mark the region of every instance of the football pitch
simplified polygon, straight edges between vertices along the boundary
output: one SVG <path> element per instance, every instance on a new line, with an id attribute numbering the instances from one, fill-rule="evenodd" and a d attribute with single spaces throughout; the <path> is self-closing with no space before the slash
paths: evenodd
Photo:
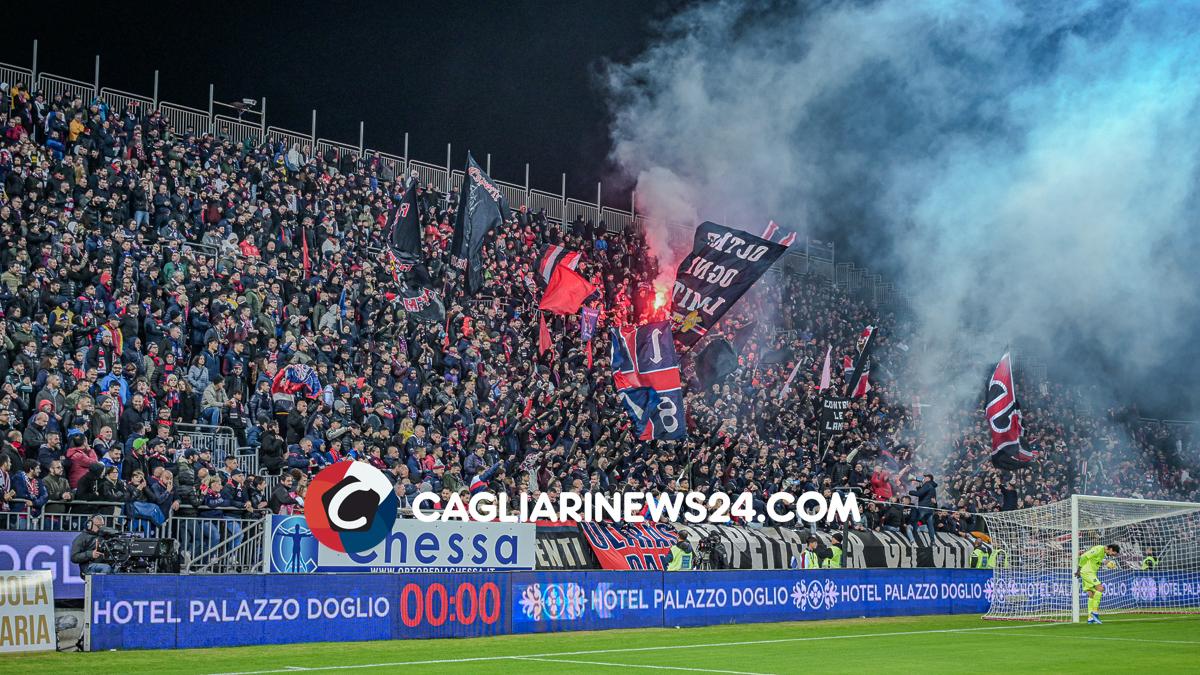
<path id="1" fill-rule="evenodd" d="M 0 661 L 4 673 L 165 673 L 263 675 L 270 673 L 378 673 L 414 668 L 437 673 L 589 673 L 678 672 L 753 675 L 772 673 L 839 672 L 852 670 L 937 673 L 988 672 L 1088 673 L 1141 671 L 1159 673 L 1200 672 L 1200 616 L 1109 616 L 1103 625 L 989 622 L 972 615 L 728 625 L 683 629 L 650 629 L 507 636 L 474 639 L 302 644 L 186 650 L 6 655 Z"/>

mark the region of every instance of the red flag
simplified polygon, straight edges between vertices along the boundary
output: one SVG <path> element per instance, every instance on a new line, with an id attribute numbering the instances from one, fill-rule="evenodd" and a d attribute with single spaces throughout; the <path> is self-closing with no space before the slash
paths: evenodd
<path id="1" fill-rule="evenodd" d="M 570 250 L 558 245 L 549 245 L 544 249 L 537 268 L 538 275 L 546 284 L 550 283 L 554 269 L 560 264 L 564 265 L 573 270 L 578 270 L 581 254 L 576 251 Z"/>
<path id="2" fill-rule="evenodd" d="M 830 345 L 827 350 L 827 353 L 825 358 L 820 380 L 819 390 L 822 391 L 826 390 L 830 386 L 831 380 L 831 354 L 832 346 Z"/>
<path id="3" fill-rule="evenodd" d="M 527 400 L 524 409 L 522 413 L 522 418 L 528 419 L 531 416 L 533 407 L 534 397 L 530 396 Z"/>
<path id="4" fill-rule="evenodd" d="M 778 231 L 779 227 L 775 221 L 770 220 L 763 232 L 761 236 L 766 240 L 770 241 Z"/>
<path id="5" fill-rule="evenodd" d="M 595 291 L 595 287 L 583 277 L 573 270 L 569 269 L 566 265 L 560 264 L 555 269 L 539 305 L 539 309 L 558 314 L 573 314 L 578 313 L 584 300 Z"/>
<path id="6" fill-rule="evenodd" d="M 591 340 L 586 341 L 587 369 L 591 369 L 593 364 L 593 359 L 592 344 Z"/>
<path id="7" fill-rule="evenodd" d="M 1022 446 L 1021 441 L 1023 426 L 1022 414 L 1016 394 L 1010 353 L 1006 352 L 1001 359 L 989 381 L 988 401 L 985 410 L 991 434 L 993 454 L 990 461 L 1000 469 L 1015 470 L 1023 467 L 1036 458 L 1036 453 Z"/>
<path id="8" fill-rule="evenodd" d="M 550 336 L 543 312 L 539 312 L 539 355 L 544 354 L 551 346 Z"/>
<path id="9" fill-rule="evenodd" d="M 779 243 L 785 246 L 789 246 L 794 243 L 797 236 L 797 232 L 791 232 L 782 238 Z"/>

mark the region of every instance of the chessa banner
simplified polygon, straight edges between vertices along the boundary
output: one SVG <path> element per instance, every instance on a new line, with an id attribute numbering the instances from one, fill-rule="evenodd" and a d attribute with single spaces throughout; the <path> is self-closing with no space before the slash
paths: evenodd
<path id="1" fill-rule="evenodd" d="M 664 569 L 669 558 L 670 547 L 678 539 L 672 525 L 657 523 L 619 523 L 580 523 L 580 527 L 602 569 L 611 570 L 645 570 Z"/>
<path id="2" fill-rule="evenodd" d="M 84 597 L 84 581 L 79 575 L 78 566 L 70 562 L 71 545 L 78 533 L 73 532 L 21 531 L 2 531 L 0 535 L 0 572 L 27 570 L 48 570 L 53 574 L 54 596 L 59 599 L 80 599 Z"/>
<path id="3" fill-rule="evenodd" d="M 409 638 L 477 637 L 511 632 L 508 622 L 508 578 L 503 574 L 474 574 L 366 575 L 362 574 L 282 575 L 224 575 L 214 579 L 183 575 L 93 575 L 90 607 L 91 649 L 159 649 L 350 640 L 391 640 Z"/>
<path id="4" fill-rule="evenodd" d="M 696 229 L 692 251 L 678 266 L 672 296 L 672 320 L 675 338 L 681 346 L 680 351 L 686 351 L 696 344 L 788 248 L 751 234 L 706 221 Z"/>
<path id="5" fill-rule="evenodd" d="M 373 549 L 359 553 L 342 553 L 320 545 L 309 529 L 303 516 L 272 516 L 271 532 L 263 558 L 269 561 L 269 571 L 279 573 L 390 571 L 450 572 L 467 571 L 530 570 L 536 566 L 536 526 L 532 524 L 441 521 L 434 524 L 402 519 L 395 521 L 392 533 Z"/>

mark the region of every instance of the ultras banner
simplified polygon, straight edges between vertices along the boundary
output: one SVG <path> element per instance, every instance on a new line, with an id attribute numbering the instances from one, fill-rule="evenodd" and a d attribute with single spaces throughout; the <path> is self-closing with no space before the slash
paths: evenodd
<path id="1" fill-rule="evenodd" d="M 652 523 L 580 523 L 580 527 L 602 569 L 611 570 L 660 570 L 665 568 L 671 546 L 677 539 L 674 527 L 668 524 Z"/>
<path id="2" fill-rule="evenodd" d="M 681 346 L 681 351 L 689 350 L 714 327 L 721 318 L 787 249 L 787 247 L 744 232 L 706 221 L 697 228 L 694 239 L 693 250 L 678 266 L 672 297 L 672 321 L 675 337 Z"/>

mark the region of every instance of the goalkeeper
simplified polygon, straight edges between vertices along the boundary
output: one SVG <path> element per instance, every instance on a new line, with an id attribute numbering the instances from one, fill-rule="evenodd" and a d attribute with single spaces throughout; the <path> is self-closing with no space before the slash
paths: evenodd
<path id="1" fill-rule="evenodd" d="M 1093 624 L 1102 624 L 1098 614 L 1102 596 L 1105 589 L 1103 584 L 1099 580 L 1097 574 L 1100 566 L 1108 556 L 1115 556 L 1119 554 L 1119 546 L 1114 543 L 1103 546 L 1098 545 L 1091 548 L 1079 557 L 1079 564 L 1074 576 L 1081 578 L 1083 590 L 1087 593 L 1089 617 L 1086 623 Z M 1109 562 L 1108 568 L 1115 567 L 1115 563 Z"/>

